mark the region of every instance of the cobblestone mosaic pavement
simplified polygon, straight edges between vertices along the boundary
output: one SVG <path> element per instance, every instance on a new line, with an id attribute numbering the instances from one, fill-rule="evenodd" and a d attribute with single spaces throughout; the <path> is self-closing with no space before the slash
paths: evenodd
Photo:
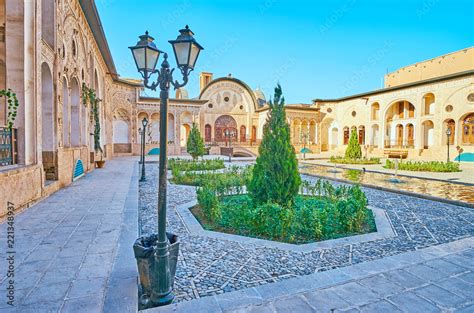
<path id="1" fill-rule="evenodd" d="M 385 210 L 395 232 L 395 237 L 360 243 L 351 244 L 307 253 L 300 253 L 248 244 L 199 236 L 190 236 L 175 210 L 177 206 L 195 199 L 195 187 L 169 184 L 168 193 L 168 230 L 179 235 L 181 243 L 180 253 L 175 283 L 176 301 L 189 300 L 271 283 L 290 278 L 347 266 L 457 240 L 474 235 L 474 209 L 371 189 L 363 188 L 371 205 Z M 155 231 L 156 219 L 157 187 L 156 183 L 157 164 L 147 164 L 148 181 L 140 184 L 139 220 L 141 233 L 147 234 Z M 307 180 L 315 180 L 310 176 L 302 176 Z"/>

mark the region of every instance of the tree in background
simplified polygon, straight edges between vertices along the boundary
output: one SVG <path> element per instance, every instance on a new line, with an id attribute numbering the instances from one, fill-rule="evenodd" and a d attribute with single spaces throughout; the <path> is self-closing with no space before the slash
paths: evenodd
<path id="1" fill-rule="evenodd" d="M 205 148 L 204 143 L 199 130 L 196 124 L 194 122 L 188 138 L 187 143 L 187 152 L 192 156 L 193 160 L 195 160 L 199 157 L 204 155 L 205 151 Z"/>
<path id="2" fill-rule="evenodd" d="M 353 130 L 351 133 L 351 136 L 347 147 L 345 153 L 345 158 L 348 159 L 360 159 L 362 156 L 362 152 L 361 147 L 358 141 L 357 131 Z"/>
<path id="3" fill-rule="evenodd" d="M 286 120 L 286 116 L 284 108 L 284 97 L 282 97 L 282 90 L 279 83 L 275 89 L 274 99 L 269 102 L 270 109 L 267 118 L 263 131 L 263 138 L 259 148 L 259 155 L 254 166 L 252 178 L 248 186 L 249 192 L 253 199 L 257 203 L 276 203 L 288 207 L 292 205 L 294 198 L 297 194 L 301 183 L 301 179 L 298 170 L 298 165 L 294 149 L 290 141 L 290 128 Z"/>

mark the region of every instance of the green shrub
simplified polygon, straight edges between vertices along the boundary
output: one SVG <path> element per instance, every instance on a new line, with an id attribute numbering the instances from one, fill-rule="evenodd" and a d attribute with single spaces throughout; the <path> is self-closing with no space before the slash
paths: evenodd
<path id="1" fill-rule="evenodd" d="M 398 170 L 417 171 L 440 172 L 460 172 L 459 164 L 454 162 L 427 161 L 400 161 L 398 164 Z M 387 159 L 384 168 L 391 169 L 395 169 L 395 162 Z"/>
<path id="2" fill-rule="evenodd" d="M 368 159 L 364 158 L 354 159 L 349 159 L 345 157 L 337 156 L 331 156 L 329 162 L 333 163 L 342 164 L 380 164 L 380 158 L 377 158 L 373 157 Z"/>
<path id="3" fill-rule="evenodd" d="M 212 220 L 220 220 L 221 214 L 218 197 L 217 197 L 216 193 L 214 193 L 212 188 L 205 187 L 197 189 L 197 199 L 202 209 L 203 213 L 207 219 Z"/>
<path id="4" fill-rule="evenodd" d="M 196 124 L 194 122 L 188 138 L 187 143 L 187 152 L 192 156 L 193 160 L 197 160 L 198 157 L 203 156 L 205 152 L 205 148 L 204 143 L 199 130 Z"/>
<path id="5" fill-rule="evenodd" d="M 281 87 L 278 84 L 275 90 L 274 100 L 269 103 L 270 110 L 263 131 L 263 138 L 259 148 L 259 155 L 255 163 L 252 179 L 247 187 L 254 201 L 260 204 L 271 202 L 279 204 L 286 207 L 290 206 L 296 196 L 301 183 L 301 179 L 298 170 L 298 166 L 294 148 L 290 141 L 290 129 L 286 119 Z"/>
<path id="6" fill-rule="evenodd" d="M 192 160 L 180 159 L 168 159 L 168 168 L 173 171 L 173 170 L 184 171 L 196 171 L 213 170 L 225 168 L 224 161 L 220 159 L 213 159 L 196 161 Z"/>
<path id="7" fill-rule="evenodd" d="M 293 206 L 287 207 L 274 203 L 259 204 L 254 202 L 250 196 L 242 193 L 237 195 L 232 194 L 235 190 L 219 186 L 220 182 L 207 184 L 198 190 L 198 202 L 204 214 L 211 224 L 206 228 L 217 229 L 223 229 L 230 232 L 255 237 L 260 237 L 294 243 L 299 243 L 324 239 L 336 238 L 350 234 L 375 230 L 375 225 L 371 211 L 367 209 L 367 200 L 365 195 L 357 185 L 351 187 L 343 186 L 335 187 L 327 181 L 319 180 L 313 184 L 306 182 L 302 183 L 301 194 L 295 197 Z"/>
<path id="8" fill-rule="evenodd" d="M 345 158 L 348 159 L 360 159 L 362 156 L 362 152 L 361 147 L 358 141 L 357 131 L 353 130 L 350 137 L 348 145 L 345 152 Z"/>

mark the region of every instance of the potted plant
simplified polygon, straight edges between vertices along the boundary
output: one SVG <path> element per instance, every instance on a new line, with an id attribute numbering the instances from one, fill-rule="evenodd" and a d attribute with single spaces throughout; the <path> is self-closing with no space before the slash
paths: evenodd
<path id="1" fill-rule="evenodd" d="M 100 159 L 94 162 L 97 168 L 103 168 L 105 165 L 105 160 L 103 160 L 103 152 L 100 141 L 100 129 L 101 131 L 99 112 L 99 104 L 101 101 L 101 99 L 97 98 L 95 90 L 86 86 L 87 85 L 83 84 L 82 89 L 82 98 L 84 106 L 90 105 L 91 115 L 91 122 L 94 123 L 94 132 L 90 134 L 93 135 L 94 141 L 94 149 L 95 153 L 100 155 Z"/>

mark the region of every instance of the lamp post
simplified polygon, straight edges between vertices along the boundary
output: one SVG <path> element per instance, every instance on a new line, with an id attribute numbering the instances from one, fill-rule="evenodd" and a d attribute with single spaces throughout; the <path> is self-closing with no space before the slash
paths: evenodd
<path id="1" fill-rule="evenodd" d="M 224 134 L 227 139 L 228 139 L 229 145 L 229 151 L 228 149 L 229 155 L 229 163 L 231 163 L 232 149 L 232 145 L 231 147 L 232 142 L 232 138 L 236 135 L 235 134 L 232 130 L 228 129 L 225 129 Z"/>
<path id="2" fill-rule="evenodd" d="M 167 126 L 169 89 L 171 85 L 176 89 L 183 87 L 187 84 L 189 74 L 193 71 L 200 52 L 204 48 L 193 38 L 194 34 L 187 25 L 180 32 L 176 40 L 168 41 L 172 45 L 178 68 L 183 76 L 182 84 L 172 78 L 175 69 L 170 69 L 166 52 L 160 69 L 155 69 L 161 52 L 155 45 L 153 37 L 149 36 L 148 31 L 143 35 L 139 36 L 140 39 L 135 46 L 130 47 L 138 71 L 143 77 L 145 87 L 153 90 L 160 89 L 160 143 L 158 197 L 158 235 L 147 241 L 142 238 L 143 247 L 154 249 L 153 258 L 154 266 L 148 266 L 151 272 L 148 278 L 146 269 L 140 275 L 141 287 L 148 286 L 148 298 L 142 301 L 143 306 L 151 307 L 165 305 L 171 303 L 174 298 L 172 290 L 178 247 L 177 237 L 166 233 L 166 196 L 167 182 L 166 178 L 167 160 Z M 158 74 L 155 82 L 149 83 L 152 74 Z M 134 253 L 139 263 L 139 253 Z M 170 255 L 171 250 L 176 256 Z M 176 241 L 170 243 L 171 238 Z M 145 247 L 145 243 L 150 246 Z"/>
<path id="3" fill-rule="evenodd" d="M 148 121 L 145 116 L 142 121 L 142 129 L 141 133 L 142 137 L 141 144 L 142 142 L 141 153 L 141 165 L 142 163 L 141 176 L 140 181 L 142 182 L 146 180 L 145 171 L 145 136 L 146 130 L 148 123 Z"/>
<path id="4" fill-rule="evenodd" d="M 447 132 L 446 130 L 447 140 L 447 161 L 449 164 L 450 160 L 450 153 L 449 149 L 450 141 L 450 137 L 452 134 L 451 129 L 448 124 Z"/>
<path id="5" fill-rule="evenodd" d="M 303 142 L 303 160 L 305 160 L 305 157 L 307 149 L 306 148 L 307 140 L 309 137 L 309 132 L 306 132 L 301 134 L 301 139 Z"/>

